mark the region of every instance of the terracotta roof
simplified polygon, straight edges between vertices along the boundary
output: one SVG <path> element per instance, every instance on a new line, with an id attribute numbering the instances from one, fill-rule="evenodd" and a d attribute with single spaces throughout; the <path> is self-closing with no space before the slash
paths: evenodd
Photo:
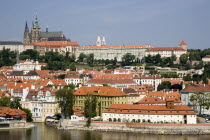
<path id="1" fill-rule="evenodd" d="M 136 75 L 135 74 L 134 79 L 161 79 L 161 76 L 159 75 Z"/>
<path id="2" fill-rule="evenodd" d="M 182 40 L 179 45 L 180 46 L 187 45 L 184 40 Z"/>
<path id="3" fill-rule="evenodd" d="M 83 112 L 84 112 L 82 108 L 78 107 L 74 107 L 73 110 L 75 115 L 78 116 L 84 116 Z"/>
<path id="4" fill-rule="evenodd" d="M 127 84 L 125 83 L 130 84 L 135 84 L 136 86 L 136 82 L 135 82 L 131 79 L 92 79 L 88 81 L 87 80 L 86 84 L 91 84 L 89 83 L 95 84 L 93 83 L 102 84 L 124 84 L 122 83 Z"/>
<path id="5" fill-rule="evenodd" d="M 38 42 L 33 45 L 38 46 L 53 47 L 58 47 L 73 46 L 78 46 L 80 45 L 76 42 L 62 41 L 47 41 L 43 42 Z"/>
<path id="6" fill-rule="evenodd" d="M 0 116 L 5 116 L 9 115 L 14 116 L 21 115 L 25 115 L 27 114 L 23 111 L 19 109 L 12 109 L 9 107 L 0 107 Z"/>
<path id="7" fill-rule="evenodd" d="M 103 48 L 101 49 L 106 48 L 151 48 L 151 46 L 145 45 L 120 45 L 118 46 L 85 46 L 78 48 L 81 49 L 100 49 Z"/>
<path id="8" fill-rule="evenodd" d="M 96 87 L 98 86 L 86 87 L 84 86 L 82 87 L 73 93 L 76 95 L 85 95 L 89 94 L 101 96 L 127 96 L 127 94 L 120 90 L 120 89 L 112 87 Z"/>
<path id="9" fill-rule="evenodd" d="M 157 98 L 159 97 L 145 97 L 139 101 L 138 102 L 137 104 L 165 104 L 167 100 L 168 101 L 169 100 L 174 101 L 174 103 L 181 103 L 181 102 L 180 98 L 166 98 L 165 100 L 163 99 Z"/>
<path id="10" fill-rule="evenodd" d="M 192 109 L 185 105 L 174 105 L 174 107 L 173 109 L 169 109 L 165 106 L 167 105 L 147 105 L 129 104 L 112 104 L 103 111 L 103 113 L 111 113 L 128 114 L 144 114 L 167 115 L 195 115 L 195 113 Z"/>
<path id="11" fill-rule="evenodd" d="M 184 89 L 180 92 L 210 92 L 210 85 L 190 85 L 188 86 Z"/>
<path id="12" fill-rule="evenodd" d="M 181 84 L 183 81 L 183 79 L 181 78 L 162 78 L 162 81 L 170 81 L 172 85 L 177 84 Z"/>
<path id="13" fill-rule="evenodd" d="M 157 48 L 150 48 L 146 50 L 148 51 L 187 51 L 185 50 L 181 47 L 159 47 Z"/>

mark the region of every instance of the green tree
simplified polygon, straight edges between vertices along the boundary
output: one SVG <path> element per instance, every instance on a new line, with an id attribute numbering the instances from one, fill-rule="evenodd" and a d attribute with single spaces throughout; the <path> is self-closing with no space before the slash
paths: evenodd
<path id="1" fill-rule="evenodd" d="M 65 78 L 65 74 L 60 74 L 62 75 L 58 75 L 59 80 L 60 79 L 64 79 Z"/>
<path id="2" fill-rule="evenodd" d="M 188 74 L 182 78 L 184 79 L 182 80 L 187 81 L 192 81 L 192 76 L 191 78 L 190 74 Z"/>
<path id="3" fill-rule="evenodd" d="M 35 50 L 31 49 L 27 49 L 27 50 L 22 52 L 21 54 L 20 52 L 20 59 L 23 60 L 28 59 L 37 60 L 39 57 L 39 52 Z"/>
<path id="4" fill-rule="evenodd" d="M 195 92 L 197 93 L 193 93 L 190 97 L 190 101 L 192 104 L 194 109 L 198 109 L 196 108 L 199 107 L 199 114 L 201 114 L 203 107 L 206 106 L 206 102 L 207 104 L 206 99 L 206 94 L 202 92 Z"/>
<path id="5" fill-rule="evenodd" d="M 129 53 L 126 53 L 122 58 L 122 64 L 123 66 L 130 65 L 132 64 L 135 59 L 135 56 Z"/>
<path id="6" fill-rule="evenodd" d="M 160 82 L 162 83 L 158 85 L 157 90 L 160 91 L 164 89 L 170 89 L 171 87 L 171 82 L 169 81 L 162 81 L 164 82 Z"/>
<path id="7" fill-rule="evenodd" d="M 27 120 L 25 121 L 29 122 L 33 122 L 33 120 L 31 110 L 30 110 L 26 108 L 21 109 L 27 114 Z"/>
<path id="8" fill-rule="evenodd" d="M 14 98 L 12 102 L 11 100 L 10 107 L 11 108 L 18 109 L 22 109 L 22 107 L 19 101 L 21 100 L 18 98 Z"/>
<path id="9" fill-rule="evenodd" d="M 68 118 L 67 117 L 71 118 L 71 114 L 72 116 L 74 112 L 73 113 L 74 100 L 75 102 L 75 97 L 73 93 L 73 89 L 60 89 L 62 90 L 58 90 L 56 93 L 56 98 L 58 99 L 59 107 L 61 108 L 61 112 L 64 116 L 64 118 Z"/>
<path id="10" fill-rule="evenodd" d="M 188 55 L 186 54 L 182 54 L 180 57 L 180 63 L 184 65 L 187 64 L 188 59 Z"/>
<path id="11" fill-rule="evenodd" d="M 9 97 L 5 97 L 7 96 L 0 98 L 0 107 L 10 107 L 11 102 Z"/>
<path id="12" fill-rule="evenodd" d="M 80 62 L 84 62 L 85 58 L 88 58 L 86 57 L 88 56 L 83 53 L 81 53 L 78 58 L 79 63 Z"/>
<path id="13" fill-rule="evenodd" d="M 92 53 L 88 55 L 87 60 L 88 65 L 92 67 L 94 62 L 94 54 Z"/>
<path id="14" fill-rule="evenodd" d="M 86 126 L 89 127 L 91 123 L 91 118 L 95 117 L 97 114 L 96 110 L 97 108 L 97 97 L 93 95 L 89 94 L 87 94 L 86 97 L 84 104 L 84 115 L 87 119 Z"/>

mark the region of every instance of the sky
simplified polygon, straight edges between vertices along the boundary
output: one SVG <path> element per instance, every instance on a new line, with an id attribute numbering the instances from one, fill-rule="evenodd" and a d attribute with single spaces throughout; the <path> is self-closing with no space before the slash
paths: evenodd
<path id="1" fill-rule="evenodd" d="M 26 20 L 28 23 L 29 28 L 31 28 L 32 20 L 35 20 L 36 14 L 43 32 L 48 25 L 49 31 L 63 31 L 66 37 L 78 42 L 80 46 L 95 45 L 96 43 L 97 36 L 105 36 L 107 45 L 150 45 L 156 47 L 176 47 L 183 39 L 187 44 L 189 49 L 203 49 L 210 48 L 210 0 L 0 0 L 0 41 L 23 41 L 23 34 Z"/>

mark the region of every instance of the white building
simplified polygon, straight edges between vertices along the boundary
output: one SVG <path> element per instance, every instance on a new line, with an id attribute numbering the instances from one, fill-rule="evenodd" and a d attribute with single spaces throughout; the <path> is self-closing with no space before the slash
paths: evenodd
<path id="1" fill-rule="evenodd" d="M 37 61 L 32 60 L 28 59 L 26 60 L 20 60 L 19 63 L 18 63 L 13 66 L 13 68 L 15 71 L 30 70 L 41 70 L 42 65 L 43 66 L 45 66 L 48 64 L 46 63 L 40 63 Z"/>
<path id="2" fill-rule="evenodd" d="M 158 86 L 162 81 L 160 75 L 135 75 L 134 78 L 133 78 L 136 83 L 141 86 L 148 85 L 152 85 L 153 86 L 155 91 L 156 91 Z"/>
<path id="3" fill-rule="evenodd" d="M 37 73 L 36 71 L 13 71 L 8 75 L 5 77 L 9 78 L 13 78 L 28 79 L 40 79 L 40 77 Z"/>
<path id="4" fill-rule="evenodd" d="M 187 124 L 196 124 L 197 118 L 196 114 L 195 113 L 192 109 L 185 105 L 173 105 L 173 102 L 167 102 L 167 104 L 165 105 L 146 105 L 126 104 L 113 104 L 106 108 L 102 114 L 103 121 L 110 122 L 126 122 L 145 123 L 166 123 Z"/>
<path id="5" fill-rule="evenodd" d="M 160 54 L 161 57 L 172 57 L 170 56 L 175 55 L 178 59 L 182 54 L 186 54 L 187 52 L 187 44 L 182 40 L 178 47 L 162 47 L 152 48 L 148 48 L 146 52 L 146 56 L 150 55 L 152 56 L 156 56 L 154 55 Z"/>
<path id="6" fill-rule="evenodd" d="M 34 46 L 32 45 L 23 45 L 23 43 L 22 42 L 14 41 L 0 41 L 0 50 L 6 49 L 10 49 L 10 51 L 17 51 L 22 52 L 27 50 L 28 49 L 34 49 Z"/>
<path id="7" fill-rule="evenodd" d="M 129 53 L 133 55 L 141 60 L 144 56 L 145 55 L 145 51 L 149 48 L 151 48 L 150 46 L 144 45 L 122 45 L 120 46 L 89 46 L 79 47 L 78 51 L 76 53 L 76 58 L 78 58 L 81 53 L 88 55 L 92 53 L 94 54 L 94 59 L 102 59 L 106 60 L 107 59 L 111 60 L 112 59 L 114 60 L 116 57 L 117 61 L 122 61 L 122 57 L 126 54 Z"/>
<path id="8" fill-rule="evenodd" d="M 210 63 L 210 55 L 208 55 L 204 57 L 203 56 L 202 61 L 205 63 Z"/>

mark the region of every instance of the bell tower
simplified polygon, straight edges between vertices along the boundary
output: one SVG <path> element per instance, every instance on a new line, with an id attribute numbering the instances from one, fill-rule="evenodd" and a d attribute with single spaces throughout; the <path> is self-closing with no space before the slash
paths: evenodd
<path id="1" fill-rule="evenodd" d="M 31 43 L 39 42 L 40 40 L 40 35 L 41 29 L 38 23 L 38 19 L 36 15 L 35 23 L 32 23 L 32 32 L 31 39 Z"/>

